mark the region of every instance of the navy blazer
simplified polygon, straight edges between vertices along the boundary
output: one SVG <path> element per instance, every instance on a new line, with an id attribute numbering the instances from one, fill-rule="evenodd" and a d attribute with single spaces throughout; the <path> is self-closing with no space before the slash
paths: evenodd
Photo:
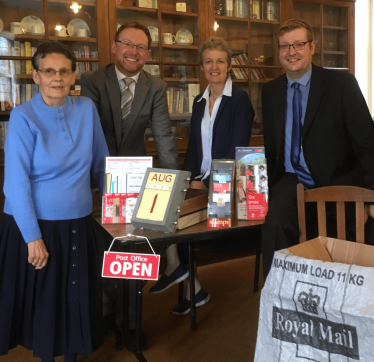
<path id="1" fill-rule="evenodd" d="M 350 74 L 321 68 L 313 65 L 310 88 L 304 124 L 302 130 L 302 143 L 305 159 L 316 187 L 343 185 L 349 185 L 369 188 L 374 190 L 374 124 L 366 103 L 355 77 Z M 285 74 L 264 85 L 262 92 L 262 103 L 264 130 L 265 153 L 267 161 L 268 181 L 269 189 L 280 180 L 285 172 L 284 161 L 285 117 L 287 90 L 287 80 Z"/>
<path id="2" fill-rule="evenodd" d="M 246 91 L 233 83 L 232 88 L 232 97 L 223 95 L 215 120 L 213 128 L 212 149 L 212 159 L 235 159 L 235 147 L 248 147 L 250 139 L 252 124 L 254 116 L 254 111 L 249 97 Z M 191 181 L 200 174 L 200 170 L 203 156 L 201 125 L 204 114 L 206 104 L 206 100 L 202 99 L 198 102 L 202 95 L 195 96 L 193 107 L 190 128 L 190 134 L 188 146 L 184 163 L 182 169 L 192 172 Z M 203 181 L 208 188 L 209 185 L 209 177 Z"/>

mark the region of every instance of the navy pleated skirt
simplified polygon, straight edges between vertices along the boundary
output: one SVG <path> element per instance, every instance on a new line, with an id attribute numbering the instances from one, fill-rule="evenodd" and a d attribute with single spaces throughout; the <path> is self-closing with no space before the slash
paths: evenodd
<path id="1" fill-rule="evenodd" d="M 48 263 L 42 270 L 36 270 L 28 261 L 28 248 L 13 217 L 4 213 L 0 227 L 0 355 L 7 354 L 9 350 L 20 344 L 33 352 L 34 356 L 49 360 L 56 356 L 74 353 L 89 355 L 101 346 L 103 341 L 101 325 L 102 321 L 101 304 L 101 283 L 100 268 L 97 264 L 98 247 L 93 232 L 93 220 L 91 215 L 78 219 L 53 221 L 47 220 L 38 220 L 44 242 L 49 253 Z"/>

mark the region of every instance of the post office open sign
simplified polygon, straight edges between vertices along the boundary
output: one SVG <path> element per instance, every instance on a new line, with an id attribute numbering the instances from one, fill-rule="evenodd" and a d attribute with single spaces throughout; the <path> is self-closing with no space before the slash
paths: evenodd
<path id="1" fill-rule="evenodd" d="M 133 279 L 150 280 L 157 280 L 159 271 L 160 257 L 159 255 L 117 252 L 104 252 L 104 256 L 102 273 L 102 277 L 113 278 Z"/>

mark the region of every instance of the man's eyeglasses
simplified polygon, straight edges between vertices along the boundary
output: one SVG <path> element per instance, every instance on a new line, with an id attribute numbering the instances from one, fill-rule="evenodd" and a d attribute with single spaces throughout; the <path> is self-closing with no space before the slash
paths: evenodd
<path id="1" fill-rule="evenodd" d="M 292 44 L 284 44 L 278 45 L 278 47 L 281 52 L 285 52 L 289 51 L 291 46 L 293 47 L 295 51 L 303 50 L 305 46 L 306 42 L 307 43 L 312 41 L 306 41 L 304 42 L 299 42 Z"/>
<path id="2" fill-rule="evenodd" d="M 45 69 L 38 69 L 36 70 L 42 73 L 42 74 L 48 78 L 51 78 L 55 76 L 57 72 L 59 73 L 61 77 L 65 78 L 71 76 L 73 73 L 74 72 L 70 69 L 63 68 L 58 71 L 52 68 L 47 68 Z"/>
<path id="3" fill-rule="evenodd" d="M 128 41 L 117 40 L 116 42 L 121 43 L 124 47 L 132 50 L 135 46 L 137 50 L 141 52 L 145 52 L 149 50 L 148 49 L 145 45 L 136 45 Z"/>

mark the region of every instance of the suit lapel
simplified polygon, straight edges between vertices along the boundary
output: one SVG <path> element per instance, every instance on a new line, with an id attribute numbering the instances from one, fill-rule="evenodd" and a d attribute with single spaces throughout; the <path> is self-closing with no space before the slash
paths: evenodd
<path id="1" fill-rule="evenodd" d="M 121 136 L 122 111 L 121 110 L 121 92 L 119 86 L 118 79 L 115 70 L 115 64 L 108 68 L 107 79 L 106 77 L 105 84 L 111 105 L 113 116 L 114 126 L 116 137 L 117 144 L 118 148 L 120 147 L 122 134 Z"/>
<path id="2" fill-rule="evenodd" d="M 302 131 L 302 136 L 303 138 L 311 126 L 313 122 L 322 98 L 325 91 L 324 83 L 321 75 L 317 67 L 313 66 L 312 71 L 311 81 L 308 99 L 304 123 Z"/>
<path id="3" fill-rule="evenodd" d="M 126 126 L 125 135 L 123 138 L 122 142 L 124 142 L 130 133 L 131 128 L 135 125 L 138 116 L 143 106 L 147 96 L 149 89 L 148 80 L 142 69 L 139 74 L 139 77 L 136 85 L 135 92 L 128 121 Z"/>
<path id="4" fill-rule="evenodd" d="M 283 154 L 283 150 L 280 148 L 284 147 L 285 131 L 285 115 L 287 99 L 287 79 L 285 75 L 280 78 L 276 85 L 274 89 L 273 98 L 273 104 L 269 104 L 268 106 L 273 107 L 274 117 L 274 132 L 273 134 L 276 141 L 277 151 L 278 149 L 278 154 Z"/>

